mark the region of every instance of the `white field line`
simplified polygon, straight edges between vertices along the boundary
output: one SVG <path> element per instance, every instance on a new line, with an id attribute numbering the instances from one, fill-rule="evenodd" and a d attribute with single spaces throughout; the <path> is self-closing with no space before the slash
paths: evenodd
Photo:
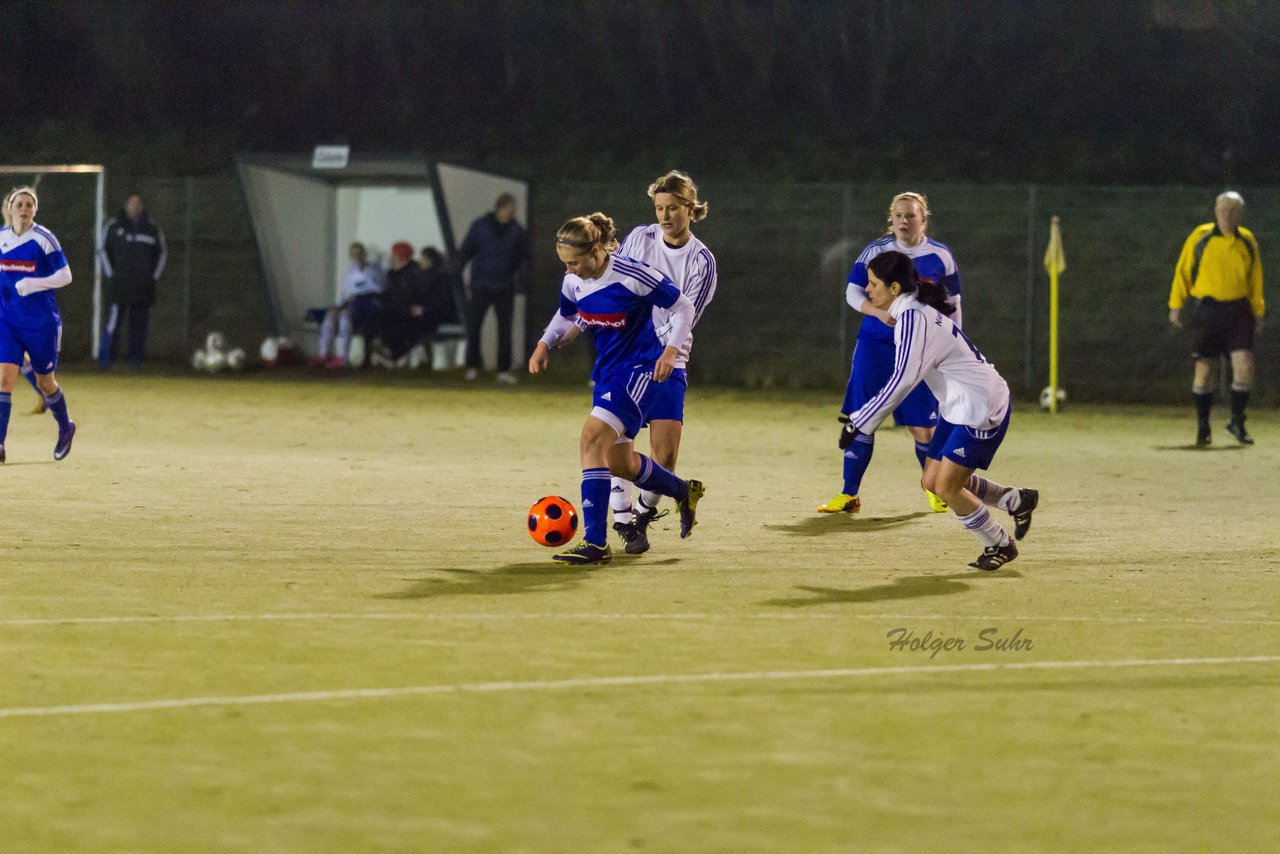
<path id="1" fill-rule="evenodd" d="M 656 620 L 690 621 L 707 620 L 766 620 L 789 621 L 818 620 L 923 620 L 938 621 L 1047 622 L 1202 625 L 1280 625 L 1280 620 L 1155 617 L 1104 617 L 1090 616 L 921 614 L 751 613 L 525 613 L 424 613 L 402 612 L 306 613 L 285 613 L 180 615 L 132 615 L 32 618 L 0 618 L 0 626 L 40 626 L 151 623 L 189 623 L 351 620 L 394 621 L 633 621 Z"/>
<path id="2" fill-rule="evenodd" d="M 1252 656 L 1248 657 L 1059 661 L 903 666 L 728 673 L 666 674 L 639 676 L 589 677 L 541 681 L 507 681 L 300 692 L 256 695 L 177 698 L 135 702 L 29 707 L 0 708 L 0 718 L 48 717 L 207 707 L 381 699 L 415 696 L 532 692 L 580 689 L 710 683 L 837 679 L 906 675 L 945 675 L 957 673 L 1103 668 L 1176 667 L 1280 663 L 1280 656 Z"/>

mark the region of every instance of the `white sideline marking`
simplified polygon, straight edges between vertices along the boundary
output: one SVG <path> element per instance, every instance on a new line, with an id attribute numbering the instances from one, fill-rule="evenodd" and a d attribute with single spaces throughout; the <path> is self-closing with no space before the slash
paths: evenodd
<path id="1" fill-rule="evenodd" d="M 811 670 L 686 674 L 661 674 L 642 676 L 588 677 L 541 681 L 509 681 L 318 691 L 256 695 L 181 698 L 134 702 L 52 706 L 0 708 L 0 718 L 63 716 L 204 707 L 254 705 L 361 699 L 379 699 L 411 696 L 553 691 L 565 689 L 732 682 L 851 678 L 880 676 L 1005 671 L 1097 668 L 1172 667 L 1272 663 L 1280 662 L 1280 656 L 1254 656 L 1250 657 L 1061 661 L 872 667 Z"/>
<path id="2" fill-rule="evenodd" d="M 1280 620 L 1255 619 L 1172 618 L 1065 616 L 930 614 L 743 613 L 739 614 L 691 613 L 461 613 L 452 614 L 399 612 L 365 613 L 286 613 L 190 615 L 133 615 L 38 618 L 0 618 L 0 626 L 33 626 L 157 623 L 347 620 L 461 621 L 470 620 L 588 620 L 611 621 L 646 620 L 769 620 L 790 621 L 813 620 L 911 620 L 1065 622 L 1094 623 L 1140 623 L 1194 625 L 1280 625 Z"/>

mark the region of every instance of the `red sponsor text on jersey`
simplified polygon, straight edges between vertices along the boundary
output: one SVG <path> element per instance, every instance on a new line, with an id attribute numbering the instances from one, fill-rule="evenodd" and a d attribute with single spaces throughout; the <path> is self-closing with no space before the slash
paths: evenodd
<path id="1" fill-rule="evenodd" d="M 9 272 L 33 273 L 36 272 L 36 265 L 35 261 L 28 261 L 5 259 L 0 259 L 0 271 Z"/>
<path id="2" fill-rule="evenodd" d="M 626 315 L 622 313 L 600 314 L 591 314 L 579 310 L 579 317 L 586 325 L 593 326 L 621 329 L 626 327 Z"/>

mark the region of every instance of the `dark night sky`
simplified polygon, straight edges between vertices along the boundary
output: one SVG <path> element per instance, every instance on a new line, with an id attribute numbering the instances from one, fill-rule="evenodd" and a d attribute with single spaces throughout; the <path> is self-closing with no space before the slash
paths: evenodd
<path id="1" fill-rule="evenodd" d="M 206 173 L 225 169 L 236 150 L 303 150 L 321 141 L 344 140 L 364 150 L 416 151 L 533 174 L 567 165 L 585 178 L 646 170 L 655 154 L 730 175 L 825 179 L 892 177 L 905 164 L 941 179 L 1173 183 L 1280 182 L 1280 5 L 1198 0 L 964 3 L 908 2 L 242 2 L 78 3 L 19 0 L 2 6 L 4 55 L 25 67 L 21 119 L 10 115 L 0 128 L 7 161 L 98 159 L 120 168 Z"/>

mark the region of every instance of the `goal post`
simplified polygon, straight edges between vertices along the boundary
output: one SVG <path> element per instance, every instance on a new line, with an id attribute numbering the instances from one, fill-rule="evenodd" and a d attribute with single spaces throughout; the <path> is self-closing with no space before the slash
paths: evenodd
<path id="1" fill-rule="evenodd" d="M 19 183 L 28 183 L 40 193 L 42 179 L 47 175 L 94 175 L 95 187 L 91 234 L 88 243 L 92 255 L 93 281 L 90 342 L 91 346 L 90 358 L 96 360 L 100 341 L 103 311 L 102 274 L 101 261 L 98 252 L 105 220 L 105 190 L 106 166 L 95 164 L 11 165 L 0 163 L 0 176 L 14 176 L 26 179 Z M 76 232 L 84 228 L 84 222 L 73 225 Z M 52 221 L 63 220 L 63 216 L 55 215 Z M 53 227 L 54 234 L 59 234 L 63 230 Z M 8 193 L 8 186 L 2 189 Z"/>

